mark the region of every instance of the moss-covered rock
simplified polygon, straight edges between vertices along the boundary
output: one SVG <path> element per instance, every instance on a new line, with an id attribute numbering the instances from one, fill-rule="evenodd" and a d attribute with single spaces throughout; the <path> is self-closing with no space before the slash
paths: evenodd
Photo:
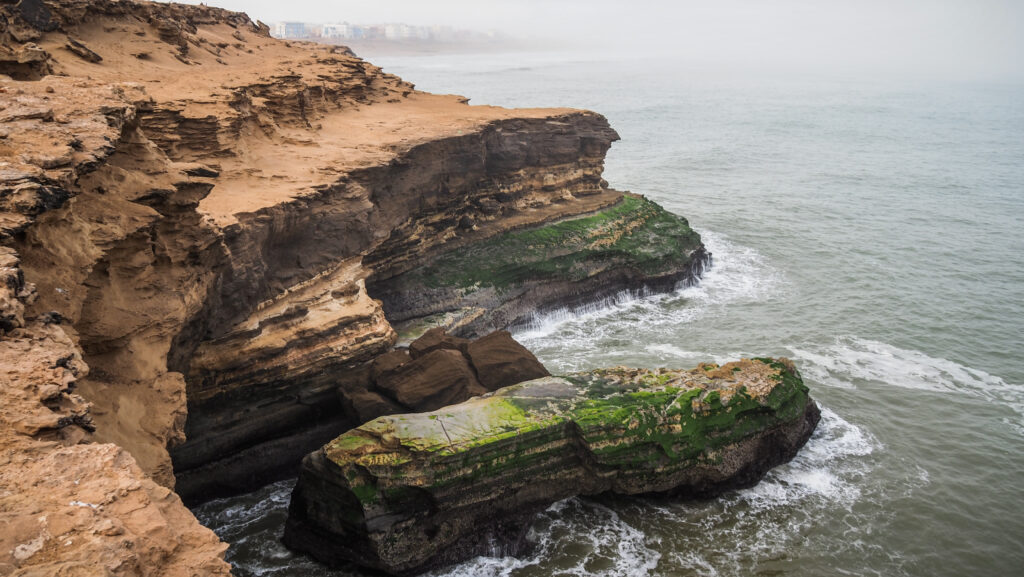
<path id="1" fill-rule="evenodd" d="M 624 494 L 657 493 L 704 496 L 755 482 L 771 467 L 791 459 L 810 435 L 819 415 L 796 369 L 785 359 L 744 360 L 722 366 L 706 364 L 690 371 L 616 368 L 529 381 L 434 412 L 381 417 L 352 430 L 307 457 L 292 500 L 284 542 L 332 565 L 348 561 L 396 574 L 413 573 L 485 552 L 498 538 L 512 551 L 521 543 L 531 515 L 559 499 L 611 491 Z"/>
<path id="2" fill-rule="evenodd" d="M 383 301 L 389 320 L 400 322 L 458 310 L 452 329 L 461 334 L 474 335 L 506 327 L 539 310 L 584 303 L 625 290 L 650 289 L 669 290 L 678 283 L 695 280 L 709 259 L 698 233 L 691 229 L 686 219 L 669 212 L 642 196 L 626 194 L 618 204 L 589 215 L 560 221 L 528 229 L 508 231 L 442 255 L 397 277 L 371 282 L 371 292 Z"/>

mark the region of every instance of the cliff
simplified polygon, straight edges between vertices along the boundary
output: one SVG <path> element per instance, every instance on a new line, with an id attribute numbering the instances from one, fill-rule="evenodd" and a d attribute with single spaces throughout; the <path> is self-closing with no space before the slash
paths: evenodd
<path id="1" fill-rule="evenodd" d="M 5 483 L 0 568 L 43 575 L 71 559 L 100 559 L 115 574 L 216 574 L 228 570 L 217 558 L 223 546 L 193 519 L 169 487 L 189 501 L 245 489 L 293 472 L 301 456 L 355 425 L 344 412 L 337 382 L 396 343 L 392 321 L 453 312 L 454 328 L 469 336 L 508 325 L 538 307 L 577 302 L 623 288 L 662 287 L 692 280 L 708 257 L 684 220 L 609 188 L 601 177 L 604 155 L 617 136 L 599 114 L 569 109 L 512 110 L 467 104 L 462 97 L 428 94 L 337 47 L 278 41 L 244 15 L 208 7 L 110 0 L 0 2 L 0 357 L 4 380 L 0 402 Z M 470 279 L 470 286 L 435 283 L 461 251 L 523 241 L 517 234 L 541 230 L 576 237 L 560 257 L 575 273 L 538 275 L 536 262 L 496 291 L 494 284 Z M 650 223 L 667 223 L 673 251 L 652 259 L 629 247 L 661 240 Z M 430 307 L 406 296 L 422 286 L 438 292 Z M 52 526 L 56 512 L 83 522 Z M 136 518 L 146 523 L 125 524 L 121 506 Z"/>
<path id="2" fill-rule="evenodd" d="M 559 500 L 578 495 L 659 493 L 706 497 L 730 489 L 752 485 L 772 467 L 792 458 L 812 433 L 820 415 L 794 367 L 787 360 L 755 359 L 718 365 L 704 364 L 690 371 L 617 368 L 527 381 L 435 412 L 381 417 L 343 434 L 306 458 L 290 506 L 284 542 L 330 564 L 355 563 L 392 574 L 412 574 L 485 553 L 496 545 L 513 554 L 521 549 L 532 515 Z"/>

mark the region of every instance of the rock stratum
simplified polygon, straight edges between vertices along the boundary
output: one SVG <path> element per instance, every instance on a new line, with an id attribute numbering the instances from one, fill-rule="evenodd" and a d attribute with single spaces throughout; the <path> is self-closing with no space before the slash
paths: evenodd
<path id="1" fill-rule="evenodd" d="M 338 47 L 279 41 L 243 14 L 208 7 L 118 0 L 0 1 L 0 382 L 0 573 L 20 575 L 227 575 L 222 545 L 181 503 L 249 489 L 293 473 L 301 457 L 359 423 L 350 382 L 398 342 L 398 328 L 413 335 L 440 321 L 457 337 L 479 336 L 521 321 L 535 310 L 575 304 L 625 289 L 664 288 L 695 279 L 710 258 L 686 222 L 641 197 L 611 190 L 601 176 L 605 154 L 617 135 L 599 114 L 571 109 L 512 110 L 470 104 L 459 96 L 427 94 Z"/>
<path id="2" fill-rule="evenodd" d="M 411 574 L 485 553 L 498 541 L 513 553 L 522 547 L 531 516 L 556 501 L 576 495 L 662 493 L 679 496 L 704 497 L 756 483 L 770 468 L 792 458 L 813 432 L 820 414 L 795 368 L 785 359 L 754 359 L 718 365 L 704 364 L 691 371 L 616 368 L 533 380 L 433 412 L 379 417 L 338 437 L 305 459 L 289 512 L 284 542 L 334 566 L 349 562 L 395 574 Z"/>

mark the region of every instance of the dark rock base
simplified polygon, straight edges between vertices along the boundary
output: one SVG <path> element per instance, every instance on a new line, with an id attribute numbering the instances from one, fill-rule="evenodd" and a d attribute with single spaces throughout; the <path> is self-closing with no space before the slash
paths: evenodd
<path id="1" fill-rule="evenodd" d="M 433 413 L 395 415 L 374 420 L 348 432 L 306 457 L 293 495 L 284 537 L 284 544 L 334 566 L 351 563 L 397 575 L 415 574 L 484 554 L 520 554 L 529 543 L 522 538 L 535 514 L 558 500 L 594 494 L 660 495 L 673 498 L 705 498 L 758 483 L 771 468 L 791 460 L 809 439 L 820 419 L 820 412 L 789 360 L 747 359 L 721 367 L 707 363 L 689 372 L 616 368 L 529 381 Z"/>
<path id="2" fill-rule="evenodd" d="M 721 466 L 696 469 L 694 481 L 663 492 L 649 493 L 649 496 L 679 499 L 709 499 L 730 491 L 753 487 L 773 468 L 791 461 L 812 435 L 820 419 L 820 408 L 810 399 L 802 418 L 798 422 L 776 428 L 740 442 L 729 448 Z M 478 556 L 519 556 L 529 553 L 533 545 L 526 539 L 528 531 L 537 514 L 547 508 L 547 504 L 524 509 L 520 515 L 496 520 L 493 524 L 478 527 L 425 564 L 391 574 L 403 576 L 416 574 L 459 563 Z M 353 559 L 365 559 L 366 551 L 348 548 L 333 535 L 290 514 L 283 541 L 289 548 L 306 552 L 318 560 L 332 567 L 350 566 Z M 320 452 L 310 454 L 303 466 L 309 470 L 332 466 Z M 300 492 L 293 496 L 292 509 L 306 507 Z"/>

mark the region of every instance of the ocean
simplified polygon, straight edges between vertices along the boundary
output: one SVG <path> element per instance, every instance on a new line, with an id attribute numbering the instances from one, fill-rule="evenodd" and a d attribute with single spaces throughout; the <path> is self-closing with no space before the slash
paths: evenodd
<path id="1" fill-rule="evenodd" d="M 1024 564 L 1024 192 L 1024 86 L 743 72 L 664 61 L 541 53 L 368 57 L 426 91 L 467 95 L 475 105 L 578 107 L 602 112 L 623 138 L 609 151 L 605 177 L 614 188 L 643 194 L 691 221 L 715 259 L 699 285 L 660 295 L 624 294 L 584 309 L 554 311 L 516 329 L 514 334 L 555 373 L 616 365 L 689 368 L 702 361 L 766 355 L 793 358 L 823 411 L 818 430 L 795 460 L 772 471 L 759 486 L 698 502 L 618 497 L 561 501 L 539 515 L 530 532 L 536 549 L 522 558 L 480 557 L 430 576 L 807 576 L 840 575 L 917 576 L 1020 575 Z M 232 544 L 227 556 L 241 576 L 359 576 L 357 570 L 329 571 L 279 544 L 292 482 L 286 480 L 249 495 L 206 503 L 195 511 L 200 520 Z"/>

